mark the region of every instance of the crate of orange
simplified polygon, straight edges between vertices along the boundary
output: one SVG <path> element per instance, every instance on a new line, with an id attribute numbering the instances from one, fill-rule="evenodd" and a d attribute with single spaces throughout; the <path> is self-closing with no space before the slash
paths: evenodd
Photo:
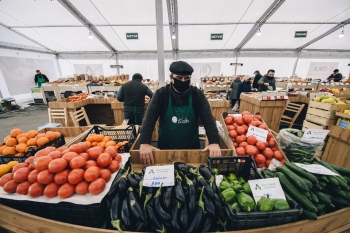
<path id="1" fill-rule="evenodd" d="M 29 156 L 33 156 L 38 151 L 47 147 L 51 146 L 57 148 L 64 145 L 65 143 L 64 135 L 58 132 L 48 131 L 44 133 L 34 130 L 30 130 L 26 133 L 21 130 L 16 128 L 16 129 L 11 130 L 10 134 L 4 138 L 4 143 L 0 143 L 0 164 L 5 164 L 12 161 L 24 162 Z"/>
<path id="2" fill-rule="evenodd" d="M 132 145 L 136 139 L 136 130 L 134 125 L 131 125 L 124 129 L 105 129 L 99 126 L 93 126 L 83 139 L 82 141 L 87 143 L 89 147 L 99 146 L 103 148 L 110 146 L 116 146 L 118 150 L 118 153 L 129 152 Z"/>

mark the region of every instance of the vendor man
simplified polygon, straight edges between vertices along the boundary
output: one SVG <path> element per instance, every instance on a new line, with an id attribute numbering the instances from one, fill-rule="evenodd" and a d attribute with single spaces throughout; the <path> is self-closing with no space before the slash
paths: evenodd
<path id="1" fill-rule="evenodd" d="M 332 72 L 334 73 L 330 75 L 327 79 L 329 81 L 331 81 L 333 78 L 334 82 L 340 82 L 342 79 L 342 74 L 338 72 L 340 71 L 337 69 L 336 69 Z"/>
<path id="2" fill-rule="evenodd" d="M 45 74 L 41 74 L 40 70 L 36 70 L 36 73 L 38 74 L 36 74 L 34 79 L 35 83 L 38 87 L 41 87 L 42 83 L 50 82 L 49 81 L 49 79 L 47 78 Z"/>
<path id="3" fill-rule="evenodd" d="M 274 79 L 275 70 L 271 69 L 262 77 L 261 77 L 257 84 L 259 85 L 259 91 L 261 92 L 266 91 L 270 90 L 268 91 L 276 90 L 275 77 Z"/>
<path id="4" fill-rule="evenodd" d="M 195 87 L 190 85 L 193 69 L 188 63 L 181 61 L 171 63 L 170 68 L 170 84 L 157 90 L 152 99 L 148 107 L 142 126 L 140 134 L 140 161 L 146 165 L 154 164 L 152 151 L 158 149 L 200 149 L 198 126 L 199 117 L 204 125 L 209 142 L 209 146 L 202 150 L 202 152 L 210 150 L 210 157 L 221 156 L 221 150 L 219 146 L 219 137 L 215 119 L 211 112 L 209 104 L 202 91 Z M 150 146 L 153 129 L 159 117 L 159 125 L 158 148 Z"/>

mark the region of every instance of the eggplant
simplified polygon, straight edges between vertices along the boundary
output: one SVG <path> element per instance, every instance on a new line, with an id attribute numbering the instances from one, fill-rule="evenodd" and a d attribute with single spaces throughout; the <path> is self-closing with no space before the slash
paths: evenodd
<path id="1" fill-rule="evenodd" d="M 108 193 L 106 194 L 109 196 L 114 196 L 118 191 L 119 182 L 120 178 L 124 173 L 125 171 L 124 169 L 120 169 L 115 178 Z"/>
<path id="2" fill-rule="evenodd" d="M 165 188 L 165 191 L 163 197 L 163 202 L 165 207 L 168 208 L 169 208 L 171 204 L 171 200 L 172 196 L 173 186 L 169 186 Z"/>
<path id="3" fill-rule="evenodd" d="M 216 209 L 214 205 L 209 197 L 208 198 L 206 193 L 204 193 L 203 198 L 203 200 L 205 205 L 205 209 L 208 215 L 210 215 L 212 217 L 216 217 L 216 211 L 215 211 Z"/>
<path id="4" fill-rule="evenodd" d="M 142 232 L 140 231 L 144 230 L 147 225 L 146 221 L 144 222 L 138 222 L 136 225 L 134 230 L 132 231 L 138 232 Z"/>
<path id="5" fill-rule="evenodd" d="M 127 202 L 127 198 L 124 198 L 123 202 L 122 200 L 121 218 L 121 219 L 123 223 L 127 228 L 130 227 L 131 223 L 130 222 L 130 215 L 128 206 Z"/>
<path id="6" fill-rule="evenodd" d="M 205 179 L 200 175 L 198 176 L 197 177 L 197 181 L 198 179 L 199 186 L 204 188 L 206 189 L 204 189 L 206 193 L 211 197 L 209 198 L 212 198 L 214 193 L 212 188 L 209 185 Z"/>
<path id="7" fill-rule="evenodd" d="M 179 213 L 181 210 L 181 203 L 177 201 L 175 201 L 174 205 L 172 207 L 172 219 L 171 224 L 173 228 L 177 231 L 180 231 L 181 229 L 178 219 Z"/>
<path id="8" fill-rule="evenodd" d="M 155 190 L 151 187 L 147 187 L 146 195 L 144 203 L 144 211 L 146 211 L 146 207 L 148 202 L 152 199 L 153 195 L 153 190 Z"/>
<path id="9" fill-rule="evenodd" d="M 187 229 L 187 233 L 196 232 L 198 232 L 198 230 L 197 230 L 201 223 L 203 219 L 203 217 L 205 213 L 205 206 L 203 200 L 203 193 L 205 189 L 203 186 L 198 202 L 197 203 L 197 207 L 196 214 L 195 214 L 190 226 L 188 230 Z"/>
<path id="10" fill-rule="evenodd" d="M 211 217 L 210 216 L 206 216 L 203 227 L 201 231 L 202 233 L 209 232 L 212 226 L 213 221 Z"/>
<path id="11" fill-rule="evenodd" d="M 142 179 L 142 175 L 141 177 L 142 173 L 141 175 L 135 172 L 134 175 L 134 177 L 139 183 Z"/>
<path id="12" fill-rule="evenodd" d="M 176 176 L 175 181 L 175 196 L 176 200 L 177 200 L 181 203 L 185 203 L 186 199 L 185 201 L 185 195 L 182 188 L 182 179 L 178 172 L 176 170 L 175 172 Z"/>
<path id="13" fill-rule="evenodd" d="M 125 195 L 127 191 L 127 177 L 129 173 L 129 169 L 131 168 L 128 168 L 120 178 L 119 181 L 118 188 L 118 192 Z"/>
<path id="14" fill-rule="evenodd" d="M 132 187 L 129 187 L 128 192 L 128 197 L 127 195 L 129 207 L 131 213 L 134 218 L 142 222 L 145 222 L 146 220 L 143 214 L 143 212 L 137 200 L 134 195 Z"/>
<path id="15" fill-rule="evenodd" d="M 174 166 L 177 171 L 180 171 L 184 173 L 187 173 L 189 169 L 189 166 L 187 164 L 180 162 L 176 162 L 175 161 Z"/>
<path id="16" fill-rule="evenodd" d="M 195 200 L 196 198 L 195 186 L 194 186 L 192 181 L 185 175 L 182 176 L 185 178 L 186 183 L 188 186 L 188 201 L 189 213 L 190 215 L 194 214 L 196 202 Z"/>
<path id="17" fill-rule="evenodd" d="M 182 207 L 180 215 L 180 221 L 182 229 L 187 230 L 188 228 L 188 220 L 189 222 L 187 208 L 186 204 L 183 204 Z"/>
<path id="18" fill-rule="evenodd" d="M 121 229 L 120 223 L 121 219 L 121 213 L 120 209 L 122 205 L 122 200 L 119 194 L 117 192 L 117 195 L 113 198 L 110 209 L 110 213 L 111 223 L 113 227 L 118 229 L 119 232 L 123 232 Z"/>
<path id="19" fill-rule="evenodd" d="M 154 197 L 154 203 L 157 214 L 158 214 L 162 221 L 166 222 L 171 220 L 171 216 L 167 213 L 166 213 L 162 207 L 160 201 L 161 195 L 162 183 L 161 185 L 157 191 Z"/>
<path id="20" fill-rule="evenodd" d="M 151 227 L 157 231 L 155 232 L 160 232 L 165 229 L 164 228 L 164 227 L 158 219 L 155 214 L 154 207 L 154 199 L 152 199 L 145 207 L 146 209 L 147 223 L 150 224 Z"/>
<path id="21" fill-rule="evenodd" d="M 199 172 L 203 177 L 206 180 L 210 180 L 213 176 L 211 172 L 205 165 L 201 164 L 199 168 Z"/>
<path id="22" fill-rule="evenodd" d="M 217 217 L 222 221 L 225 221 L 225 217 L 224 213 L 222 209 L 222 203 L 221 199 L 218 194 L 214 193 L 212 200 L 213 205 L 214 204 L 216 215 L 217 213 Z"/>
<path id="23" fill-rule="evenodd" d="M 133 187 L 133 188 L 138 186 L 139 185 L 139 181 L 136 180 L 134 176 L 133 172 L 132 172 L 128 174 L 127 179 L 131 187 Z"/>

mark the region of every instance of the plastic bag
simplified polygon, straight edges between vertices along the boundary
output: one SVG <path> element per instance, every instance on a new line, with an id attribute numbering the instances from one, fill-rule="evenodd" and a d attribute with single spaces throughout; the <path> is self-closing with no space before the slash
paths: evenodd
<path id="1" fill-rule="evenodd" d="M 303 132 L 303 131 L 296 129 L 289 128 L 285 129 L 281 129 L 277 137 L 277 140 L 279 145 L 289 160 L 293 162 L 300 162 L 298 163 L 307 162 L 311 162 L 317 150 L 321 150 L 323 146 L 324 142 L 312 143 L 305 142 L 301 142 L 301 136 Z M 299 133 L 300 137 L 296 136 L 291 132 Z"/>
<path id="2" fill-rule="evenodd" d="M 240 106 L 239 101 L 236 101 L 236 102 L 232 110 L 236 112 L 239 110 L 239 104 Z"/>

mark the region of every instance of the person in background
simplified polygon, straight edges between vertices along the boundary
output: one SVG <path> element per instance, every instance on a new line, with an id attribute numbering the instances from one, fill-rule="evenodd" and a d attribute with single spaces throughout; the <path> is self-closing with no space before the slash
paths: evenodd
<path id="1" fill-rule="evenodd" d="M 242 81 L 241 82 L 240 76 L 237 76 L 235 80 L 231 83 L 231 87 L 230 85 L 231 90 L 229 98 L 231 99 L 232 109 L 233 111 L 234 106 L 236 102 L 236 101 L 238 86 Z"/>
<path id="2" fill-rule="evenodd" d="M 275 80 L 274 76 L 275 72 L 275 70 L 271 69 L 269 70 L 268 70 L 267 74 L 260 78 L 259 82 L 258 80 L 259 90 L 260 92 L 265 91 L 269 91 L 267 90 L 273 91 L 271 90 L 276 90 Z"/>
<path id="3" fill-rule="evenodd" d="M 340 71 L 337 69 L 336 69 L 332 72 L 334 73 L 330 75 L 327 79 L 329 81 L 331 81 L 333 78 L 334 82 L 340 82 L 342 79 L 342 74 L 338 72 Z"/>
<path id="4" fill-rule="evenodd" d="M 254 73 L 255 77 L 254 76 L 253 87 L 254 90 L 258 90 L 259 88 L 258 82 L 261 78 L 262 76 L 258 70 L 257 69 Z"/>
<path id="5" fill-rule="evenodd" d="M 40 70 L 36 70 L 36 73 L 38 74 L 36 74 L 34 79 L 35 83 L 38 87 L 41 87 L 42 83 L 50 82 L 49 81 L 49 80 L 45 74 L 41 74 Z"/>
<path id="6" fill-rule="evenodd" d="M 252 77 L 251 77 L 248 75 L 247 75 L 243 78 L 243 82 L 241 82 L 238 86 L 236 97 L 236 103 L 234 109 L 231 110 L 236 111 L 238 111 L 239 107 L 240 96 L 242 92 L 250 92 L 252 91 L 252 87 L 251 85 L 253 81 Z"/>
<path id="7" fill-rule="evenodd" d="M 124 119 L 128 119 L 128 125 L 134 124 L 141 125 L 143 120 L 144 112 L 144 104 L 146 95 L 152 99 L 153 93 L 147 86 L 142 83 L 143 78 L 141 74 L 136 73 L 132 76 L 132 80 L 122 85 L 117 95 L 117 100 L 124 103 Z"/>

